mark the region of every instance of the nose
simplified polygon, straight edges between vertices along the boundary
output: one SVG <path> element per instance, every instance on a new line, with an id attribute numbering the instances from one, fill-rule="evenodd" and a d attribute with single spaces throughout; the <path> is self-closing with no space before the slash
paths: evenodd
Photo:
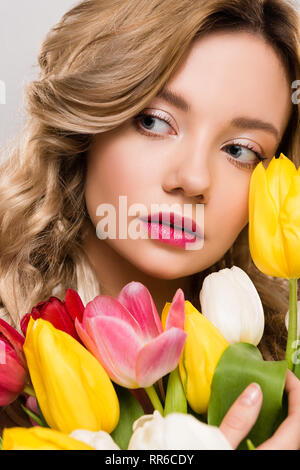
<path id="1" fill-rule="evenodd" d="M 207 146 L 206 148 L 198 142 L 198 144 L 184 148 L 178 149 L 178 158 L 174 159 L 174 155 L 171 163 L 168 169 L 163 186 L 164 190 L 168 192 L 172 192 L 181 190 L 186 197 L 199 199 L 203 202 L 208 200 L 211 183 L 211 161 L 210 157 L 211 151 Z"/>

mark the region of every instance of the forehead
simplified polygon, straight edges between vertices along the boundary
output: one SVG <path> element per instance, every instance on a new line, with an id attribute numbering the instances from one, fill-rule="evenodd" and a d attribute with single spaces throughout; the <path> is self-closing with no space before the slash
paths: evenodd
<path id="1" fill-rule="evenodd" d="M 285 69 L 274 49 L 261 36 L 246 32 L 219 32 L 210 34 L 196 41 L 191 47 L 183 63 L 166 85 L 173 90 L 183 95 L 190 104 L 192 113 L 211 112 L 218 110 L 218 114 L 243 114 L 247 113 L 256 117 L 262 112 L 264 119 L 273 120 L 276 113 L 275 122 L 278 127 L 282 127 L 288 118 L 291 110 L 291 90 Z"/>

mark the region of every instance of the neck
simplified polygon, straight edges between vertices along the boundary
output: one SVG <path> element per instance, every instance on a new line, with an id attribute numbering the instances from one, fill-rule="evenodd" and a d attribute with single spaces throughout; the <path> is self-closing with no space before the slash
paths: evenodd
<path id="1" fill-rule="evenodd" d="M 89 227 L 85 236 L 83 244 L 83 248 L 89 260 L 95 271 L 100 286 L 101 294 L 117 297 L 122 288 L 131 281 L 137 281 L 142 283 L 150 292 L 152 296 L 158 312 L 160 315 L 166 302 L 171 302 L 178 288 L 182 288 L 187 301 L 186 293 L 188 293 L 191 280 L 191 276 L 176 279 L 168 280 L 153 277 L 140 270 L 117 252 L 104 240 L 100 240 L 96 235 L 95 230 Z"/>

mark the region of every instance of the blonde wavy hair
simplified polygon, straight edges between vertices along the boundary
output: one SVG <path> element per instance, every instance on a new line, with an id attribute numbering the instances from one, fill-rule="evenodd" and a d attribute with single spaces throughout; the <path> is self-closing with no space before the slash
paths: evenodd
<path id="1" fill-rule="evenodd" d="M 248 31 L 262 36 L 271 44 L 283 63 L 291 83 L 299 78 L 299 21 L 294 2 L 286 0 L 86 0 L 79 3 L 64 15 L 57 25 L 52 28 L 42 44 L 38 59 L 40 70 L 40 78 L 26 85 L 25 94 L 26 123 L 20 135 L 6 148 L 1 149 L 4 160 L 0 168 L 0 298 L 1 316 L 17 328 L 21 317 L 35 305 L 53 294 L 63 300 L 66 288 L 76 289 L 85 303 L 101 293 L 101 287 L 82 247 L 82 243 L 89 220 L 85 204 L 84 189 L 87 155 L 94 135 L 116 128 L 139 113 L 167 82 L 183 60 L 193 41 L 211 32 L 223 30 L 234 31 Z M 205 271 L 191 276 L 190 291 L 184 294 L 200 309 L 199 293 L 204 277 L 211 272 L 236 265 L 245 270 L 253 281 L 262 299 L 267 320 L 264 338 L 260 346 L 265 358 L 281 358 L 285 337 L 284 316 L 288 308 L 288 281 L 267 277 L 257 270 L 250 257 L 246 227 L 222 259 Z M 278 150 L 291 158 L 298 167 L 300 161 L 299 106 L 295 105 L 290 121 Z"/>

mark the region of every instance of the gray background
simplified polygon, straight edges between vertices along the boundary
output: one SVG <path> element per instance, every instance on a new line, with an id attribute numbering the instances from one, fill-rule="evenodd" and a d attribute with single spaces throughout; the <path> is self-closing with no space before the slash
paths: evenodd
<path id="1" fill-rule="evenodd" d="M 5 145 L 10 138 L 15 136 L 21 128 L 25 115 L 22 104 L 24 84 L 38 77 L 39 69 L 37 63 L 37 58 L 40 46 L 49 29 L 54 26 L 64 13 L 79 2 L 79 0 L 0 0 L 0 80 L 5 83 L 5 104 L 3 104 L 3 94 L 0 93 L 0 146 Z"/>
<path id="2" fill-rule="evenodd" d="M 0 147 L 3 145 L 21 129 L 25 114 L 22 106 L 24 84 L 38 76 L 37 56 L 41 43 L 49 29 L 59 20 L 64 13 L 79 2 L 79 0 L 0 0 Z M 1 92 L 1 82 L 5 82 L 5 104 L 2 103 Z M 296 4 L 300 7 L 300 0 L 289 0 Z"/>

